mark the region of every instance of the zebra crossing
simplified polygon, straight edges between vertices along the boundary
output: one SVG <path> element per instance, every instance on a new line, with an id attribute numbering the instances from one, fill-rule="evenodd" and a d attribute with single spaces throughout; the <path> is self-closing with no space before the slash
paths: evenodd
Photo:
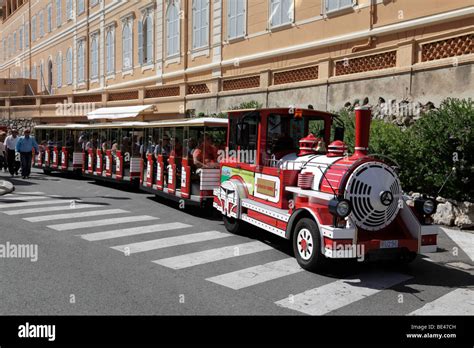
<path id="1" fill-rule="evenodd" d="M 143 255 L 159 267 L 164 267 L 175 271 L 188 270 L 192 271 L 193 267 L 206 266 L 227 260 L 232 261 L 244 256 L 272 252 L 281 256 L 272 246 L 260 241 L 243 241 L 243 237 L 238 237 L 228 233 L 214 230 L 208 231 L 197 231 L 192 225 L 181 222 L 158 223 L 161 218 L 149 215 L 136 215 L 130 211 L 96 203 L 87 203 L 80 200 L 72 200 L 56 195 L 47 195 L 41 192 L 16 192 L 0 198 L 0 214 L 16 216 L 30 223 L 45 223 L 48 229 L 58 232 L 71 232 L 74 237 L 89 242 L 102 242 L 111 243 L 108 248 L 128 255 L 135 254 Z M 412 276 L 402 273 L 378 272 L 365 273 L 342 279 L 334 280 L 326 284 L 308 289 L 294 295 L 288 289 L 288 297 L 272 299 L 275 306 L 308 315 L 325 315 L 356 302 L 369 299 L 374 295 L 410 280 Z M 287 284 L 292 277 L 305 272 L 297 263 L 294 257 L 285 257 L 281 259 L 206 277 L 205 280 L 220 287 L 235 291 L 240 291 L 259 285 Z M 416 310 L 405 314 L 414 315 L 426 315 L 449 314 L 454 315 L 458 312 L 464 315 L 474 315 L 474 290 L 470 288 L 460 288 L 449 292 Z M 182 253 L 176 247 L 188 246 L 190 248 L 204 242 L 208 243 L 208 249 Z M 172 249 L 179 254 L 157 259 L 152 252 Z M 214 242 L 227 241 L 232 245 L 212 247 Z M 153 239 L 131 241 L 130 238 L 142 237 L 149 238 Z M 171 231 L 176 231 L 176 235 L 168 235 Z M 103 231 L 93 231 L 100 227 Z M 460 304 L 453 308 L 452 303 Z M 235 243 L 233 237 L 240 240 Z M 128 243 L 122 243 L 125 238 Z M 50 223 L 56 221 L 62 223 Z"/>

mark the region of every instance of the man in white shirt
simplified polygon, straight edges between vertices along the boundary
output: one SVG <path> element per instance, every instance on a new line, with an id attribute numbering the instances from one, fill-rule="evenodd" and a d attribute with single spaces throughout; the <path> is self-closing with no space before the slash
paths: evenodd
<path id="1" fill-rule="evenodd" d="M 18 133 L 17 129 L 12 129 L 10 135 L 5 139 L 4 143 L 6 150 L 7 154 L 7 158 L 8 168 L 11 176 L 18 175 L 18 171 L 20 167 L 20 163 L 16 158 L 16 152 L 15 150 L 18 139 Z"/>
<path id="2" fill-rule="evenodd" d="M 6 133 L 2 131 L 0 133 L 0 171 L 2 168 L 5 173 L 7 169 L 6 152 L 6 148 L 4 144 L 4 143 L 6 137 Z"/>

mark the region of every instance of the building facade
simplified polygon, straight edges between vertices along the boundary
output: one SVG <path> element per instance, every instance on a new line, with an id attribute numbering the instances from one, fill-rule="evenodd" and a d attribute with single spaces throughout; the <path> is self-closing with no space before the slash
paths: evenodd
<path id="1" fill-rule="evenodd" d="M 256 100 L 264 106 L 312 105 L 317 109 L 334 110 L 343 106 L 345 102 L 367 97 L 374 103 L 378 98 L 439 103 L 445 96 L 468 97 L 474 95 L 474 6 L 471 0 L 436 1 L 432 0 L 134 0 L 2 0 L 0 78 L 7 80 L 21 79 L 37 79 L 36 96 L 11 95 L 0 98 L 1 118 L 19 118 L 32 117 L 41 122 L 85 120 L 82 114 L 67 115 L 57 112 L 57 103 L 92 103 L 96 107 L 153 104 L 155 108 L 149 119 L 183 115 L 191 109 L 196 113 L 216 113 L 245 101 Z"/>

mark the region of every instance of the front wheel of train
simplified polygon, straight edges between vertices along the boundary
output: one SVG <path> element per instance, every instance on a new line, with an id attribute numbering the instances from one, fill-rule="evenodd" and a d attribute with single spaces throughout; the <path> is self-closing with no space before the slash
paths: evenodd
<path id="1" fill-rule="evenodd" d="M 227 230 L 228 231 L 234 234 L 238 234 L 242 233 L 244 224 L 245 223 L 241 220 L 223 215 L 223 219 L 224 225 Z"/>
<path id="2" fill-rule="evenodd" d="M 318 226 L 314 220 L 307 218 L 302 218 L 297 224 L 293 236 L 293 251 L 299 265 L 303 268 L 309 271 L 321 271 L 325 267 L 327 260 L 321 252 L 321 244 Z"/>

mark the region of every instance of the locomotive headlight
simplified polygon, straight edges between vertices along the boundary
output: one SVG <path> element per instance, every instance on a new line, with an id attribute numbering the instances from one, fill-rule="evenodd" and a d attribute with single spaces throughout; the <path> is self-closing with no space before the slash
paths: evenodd
<path id="1" fill-rule="evenodd" d="M 418 211 L 421 214 L 428 215 L 432 215 L 436 210 L 436 202 L 432 199 L 428 198 L 426 199 L 416 199 L 415 202 L 415 207 Z"/>
<path id="2" fill-rule="evenodd" d="M 434 201 L 432 199 L 428 199 L 424 202 L 423 206 L 423 210 L 425 214 L 430 215 L 434 213 L 435 209 L 436 206 Z"/>
<path id="3" fill-rule="evenodd" d="M 351 206 L 349 201 L 344 199 L 343 200 L 333 199 L 329 202 L 329 209 L 330 213 L 336 216 L 343 218 L 347 217 L 350 214 L 351 210 Z"/>

